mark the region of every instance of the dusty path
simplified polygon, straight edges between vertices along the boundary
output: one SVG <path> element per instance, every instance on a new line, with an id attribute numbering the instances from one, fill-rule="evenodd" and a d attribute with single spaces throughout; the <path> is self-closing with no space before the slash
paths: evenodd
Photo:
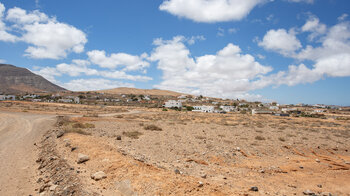
<path id="1" fill-rule="evenodd" d="M 52 126 L 55 121 L 54 116 L 46 115 L 41 115 L 25 113 L 15 113 L 1 112 L 0 110 L 0 166 L 1 170 L 0 181 L 0 195 L 34 195 L 35 191 L 36 177 L 37 167 L 36 162 L 37 154 L 37 150 L 34 143 L 38 142 L 43 134 Z"/>

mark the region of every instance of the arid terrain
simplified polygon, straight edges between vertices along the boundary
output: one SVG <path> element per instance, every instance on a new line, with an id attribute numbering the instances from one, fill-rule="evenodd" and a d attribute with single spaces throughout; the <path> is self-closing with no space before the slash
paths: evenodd
<path id="1" fill-rule="evenodd" d="M 0 163 L 2 171 L 0 178 L 0 195 L 350 195 L 350 119 L 327 119 L 295 117 L 280 117 L 269 115 L 231 114 L 215 114 L 130 107 L 108 106 L 91 106 L 67 104 L 33 103 L 29 102 L 0 102 Z"/>

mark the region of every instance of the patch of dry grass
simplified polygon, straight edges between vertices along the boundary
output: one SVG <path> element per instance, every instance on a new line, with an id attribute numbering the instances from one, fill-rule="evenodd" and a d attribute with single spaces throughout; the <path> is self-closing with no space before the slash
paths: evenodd
<path id="1" fill-rule="evenodd" d="M 125 130 L 122 134 L 127 137 L 134 139 L 139 139 L 139 136 L 143 135 L 143 133 L 137 131 L 125 132 Z"/>
<path id="2" fill-rule="evenodd" d="M 162 128 L 159 127 L 155 125 L 147 125 L 143 128 L 146 130 L 157 131 L 162 131 Z"/>

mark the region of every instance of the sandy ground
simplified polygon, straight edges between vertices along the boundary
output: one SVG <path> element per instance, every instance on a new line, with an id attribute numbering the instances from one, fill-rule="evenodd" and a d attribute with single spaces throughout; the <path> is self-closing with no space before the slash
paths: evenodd
<path id="1" fill-rule="evenodd" d="M 52 104 L 44 105 L 33 105 L 8 104 L 4 107 L 0 107 L 0 111 L 21 111 L 24 106 L 26 112 L 18 113 L 0 112 L 0 166 L 5 169 L 0 178 L 0 195 L 38 195 L 39 186 L 43 195 L 302 195 L 307 190 L 318 195 L 350 195 L 350 122 L 346 120 L 323 119 L 244 115 L 240 114 L 208 114 L 188 112 L 162 111 L 157 109 L 127 108 L 130 112 L 125 112 L 126 108 L 110 107 L 106 108 L 81 106 L 81 112 L 78 106 L 64 105 L 64 107 Z M 60 126 L 53 127 L 54 122 L 48 113 L 57 115 L 70 114 L 70 118 Z M 107 177 L 98 181 L 92 180 L 91 175 L 102 170 Z M 90 160 L 81 164 L 76 163 L 79 152 L 89 156 Z M 73 187 L 71 192 L 64 192 L 69 186 Z M 250 191 L 251 187 L 258 187 L 258 191 Z M 56 137 L 61 131 L 65 132 L 62 137 Z M 40 152 L 39 164 L 34 162 L 38 157 Z M 100 115 L 85 115 L 88 113 L 97 113 Z M 116 140 L 120 135 L 122 140 Z M 37 146 L 32 145 L 37 142 Z"/>
<path id="2" fill-rule="evenodd" d="M 36 160 L 38 151 L 34 143 L 39 142 L 41 137 L 52 125 L 54 123 L 53 116 L 43 115 L 38 115 L 23 113 L 16 113 L 0 112 L 0 164 L 1 168 L 0 187 L 0 195 L 34 195 L 37 177 L 37 167 Z"/>

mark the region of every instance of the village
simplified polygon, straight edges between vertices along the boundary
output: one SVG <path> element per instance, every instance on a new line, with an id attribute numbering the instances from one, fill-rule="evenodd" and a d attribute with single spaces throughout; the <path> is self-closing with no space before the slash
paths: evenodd
<path id="1" fill-rule="evenodd" d="M 290 104 L 280 104 L 276 102 L 267 103 L 259 102 L 249 102 L 244 100 L 234 99 L 227 99 L 213 98 L 200 96 L 186 95 L 175 96 L 157 95 L 115 94 L 111 94 L 100 92 L 59 92 L 61 93 L 49 94 L 45 93 L 16 95 L 0 95 L 0 101 L 4 101 L 8 100 L 15 101 L 43 102 L 50 103 L 58 103 L 77 104 L 90 105 L 113 106 L 131 106 L 151 108 L 163 108 L 163 111 L 171 110 L 210 113 L 218 113 L 222 114 L 231 113 L 236 113 L 258 115 L 269 115 L 289 117 L 289 116 L 298 117 L 329 118 L 336 118 L 343 112 L 350 111 L 350 107 L 343 107 L 332 105 L 316 104 L 310 105 L 301 103 L 296 105 Z"/>

